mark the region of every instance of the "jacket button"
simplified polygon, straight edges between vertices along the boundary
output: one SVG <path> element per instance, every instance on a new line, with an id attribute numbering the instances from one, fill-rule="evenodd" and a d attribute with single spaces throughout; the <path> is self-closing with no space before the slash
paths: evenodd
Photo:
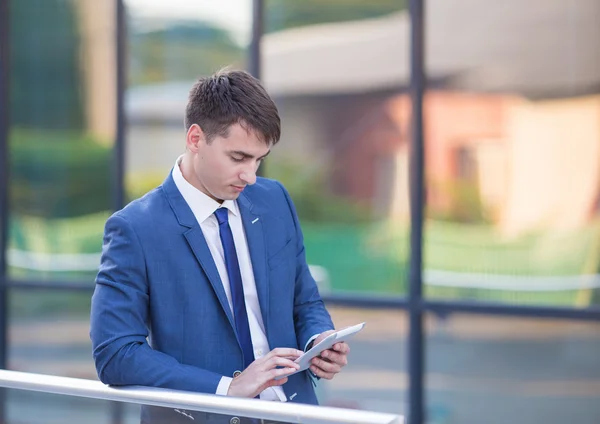
<path id="1" fill-rule="evenodd" d="M 238 377 L 241 373 L 241 371 L 237 370 L 235 372 L 234 370 L 233 377 L 234 378 Z M 238 417 L 233 417 L 236 418 Z M 239 421 L 239 418 L 238 419 Z"/>
<path id="2" fill-rule="evenodd" d="M 232 417 L 230 420 L 230 424 L 240 424 L 240 419 L 237 417 Z"/>

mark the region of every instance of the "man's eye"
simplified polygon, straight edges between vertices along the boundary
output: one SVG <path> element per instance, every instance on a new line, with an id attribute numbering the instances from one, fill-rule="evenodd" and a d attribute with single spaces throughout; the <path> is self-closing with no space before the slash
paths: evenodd
<path id="1" fill-rule="evenodd" d="M 239 157 L 231 156 L 231 159 L 235 162 L 241 162 L 245 159 L 242 157 L 241 158 Z"/>

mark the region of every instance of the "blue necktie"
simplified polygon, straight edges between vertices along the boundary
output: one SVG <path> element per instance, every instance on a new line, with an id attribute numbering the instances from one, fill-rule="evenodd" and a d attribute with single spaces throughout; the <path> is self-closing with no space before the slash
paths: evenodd
<path id="1" fill-rule="evenodd" d="M 244 361 L 244 369 L 254 361 L 254 357 L 249 325 L 240 270 L 232 232 L 228 222 L 228 208 L 219 208 L 215 212 L 219 225 L 219 232 L 224 252 L 224 256 L 230 285 L 236 330 L 239 342 L 242 348 Z"/>

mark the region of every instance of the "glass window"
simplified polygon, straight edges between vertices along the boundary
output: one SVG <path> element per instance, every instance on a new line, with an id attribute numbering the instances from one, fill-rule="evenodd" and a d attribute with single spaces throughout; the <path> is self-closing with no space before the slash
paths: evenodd
<path id="1" fill-rule="evenodd" d="M 410 102 L 407 92 L 409 73 L 409 18 L 405 2 L 391 1 L 362 2 L 346 0 L 333 2 L 266 1 L 266 31 L 261 44 L 264 83 L 277 102 L 282 119 L 282 138 L 265 164 L 265 175 L 283 182 L 293 198 L 303 227 L 307 257 L 323 290 L 335 292 L 349 291 L 399 295 L 406 293 L 406 278 L 409 219 L 408 194 L 408 159 Z"/>
<path id="2" fill-rule="evenodd" d="M 87 293 L 76 293 L 65 291 L 31 290 L 15 289 L 10 291 L 8 318 L 9 322 L 8 333 L 8 367 L 13 370 L 90 379 L 98 379 L 92 358 L 92 347 L 89 335 L 89 316 L 91 296 Z"/>
<path id="3" fill-rule="evenodd" d="M 532 318 L 485 316 L 456 314 L 444 315 L 429 314 L 427 318 L 426 390 L 428 422 L 485 423 L 493 424 L 516 423 L 527 424 L 568 422 L 573 424 L 597 422 L 600 415 L 600 357 L 597 353 L 600 346 L 600 324 Z"/>
<path id="4" fill-rule="evenodd" d="M 403 311 L 374 309 L 356 309 L 344 307 L 330 307 L 330 312 L 337 329 L 366 321 L 367 325 L 350 343 L 349 365 L 331 381 L 319 380 L 316 391 L 321 405 L 405 415 L 407 409 L 405 403 L 407 386 L 406 357 L 407 316 Z M 51 292 L 24 293 L 17 291 L 10 297 L 9 360 L 10 369 L 22 371 L 90 379 L 96 379 L 91 354 L 87 318 L 89 307 L 89 295 Z M 9 418 L 15 418 L 15 422 L 57 422 L 58 418 L 81 417 L 85 411 L 92 422 L 107 422 L 100 418 L 110 412 L 119 414 L 129 422 L 139 422 L 139 408 L 132 406 L 121 412 L 111 409 L 108 402 L 21 391 L 10 391 L 8 406 Z M 25 404 L 37 406 L 22 411 Z M 18 421 L 15 416 L 20 410 L 23 414 Z M 40 411 L 44 411 L 43 417 L 49 421 L 40 420 Z M 74 418 L 71 422 L 82 422 Z"/>
<path id="5" fill-rule="evenodd" d="M 128 19 L 128 85 L 125 98 L 125 109 L 127 125 L 126 136 L 126 181 L 129 200 L 139 197 L 162 183 L 178 158 L 185 150 L 184 116 L 188 93 L 195 81 L 201 76 L 209 75 L 225 67 L 246 69 L 251 32 L 252 0 L 215 0 L 196 2 L 184 0 L 166 1 L 124 0 Z"/>
<path id="6" fill-rule="evenodd" d="M 408 316 L 404 311 L 379 309 L 357 309 L 345 307 L 328 307 L 336 327 L 340 329 L 366 321 L 366 327 L 349 341 L 351 351 L 348 358 L 348 365 L 330 381 L 320 380 L 315 388 L 321 405 L 374 411 L 405 415 L 408 409 L 405 405 L 408 380 L 406 369 L 407 357 L 407 346 Z"/>
<path id="7" fill-rule="evenodd" d="M 117 408 L 121 409 L 123 404 L 101 400 L 21 390 L 13 389 L 6 389 L 6 424 L 73 424 L 85 422 L 101 424 L 115 422 L 110 418 Z M 140 423 L 140 406 L 125 403 L 128 413 L 120 417 L 119 422 L 128 423 Z"/>
<path id="8" fill-rule="evenodd" d="M 98 266 L 103 226 L 111 205 L 112 148 L 116 130 L 115 2 L 44 0 L 10 1 L 10 55 L 11 77 L 9 106 L 10 202 L 8 258 L 9 276 L 16 280 L 61 281 L 72 279 L 91 282 Z"/>
<path id="9" fill-rule="evenodd" d="M 427 217 L 424 245 L 425 270 L 424 274 L 425 294 L 432 298 L 485 300 L 522 304 L 542 304 L 569 307 L 586 307 L 600 302 L 600 100 L 598 64 L 600 60 L 600 27 L 597 21 L 600 3 L 592 0 L 574 4 L 566 0 L 523 3 L 511 0 L 500 2 L 435 1 L 427 6 L 427 72 L 430 82 L 424 105 L 425 125 Z"/>

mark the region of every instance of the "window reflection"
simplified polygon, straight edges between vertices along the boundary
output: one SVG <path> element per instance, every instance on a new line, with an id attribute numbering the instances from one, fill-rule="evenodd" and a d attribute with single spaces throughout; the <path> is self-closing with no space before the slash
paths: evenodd
<path id="1" fill-rule="evenodd" d="M 229 0 L 193 2 L 177 0 L 167 2 L 138 0 L 124 0 L 128 22 L 128 85 L 125 97 L 126 129 L 126 181 L 129 200 L 139 197 L 163 182 L 176 159 L 185 150 L 185 135 L 183 120 L 189 89 L 200 76 L 209 75 L 224 67 L 245 69 L 251 29 L 251 0 Z"/>
<path id="2" fill-rule="evenodd" d="M 453 1 L 432 1 L 427 8 L 427 68 L 430 84 L 425 103 L 425 132 L 427 196 L 427 218 L 425 244 L 425 282 L 428 296 L 585 307 L 598 301 L 600 282 L 600 202 L 600 99 L 597 66 L 600 60 L 600 27 L 596 24 L 600 6 L 596 1 L 582 1 L 574 5 L 564 0 L 523 3 L 512 1 L 491 4 L 457 0 Z"/>
<path id="3" fill-rule="evenodd" d="M 596 352 L 600 343 L 600 334 L 597 323 L 580 323 L 557 320 L 452 314 L 441 316 L 430 314 L 426 321 L 428 354 L 426 360 L 427 415 L 430 422 L 491 423 L 517 422 L 525 424 L 570 422 L 580 424 L 596 422 L 600 412 L 597 400 L 600 393 L 600 361 Z"/>
<path id="4" fill-rule="evenodd" d="M 89 293 L 72 293 L 64 291 L 36 291 L 17 290 L 9 296 L 8 359 L 8 368 L 17 371 L 91 379 L 96 380 L 97 376 L 91 354 L 92 348 L 89 336 L 89 314 L 91 297 Z"/>
<path id="5" fill-rule="evenodd" d="M 102 228 L 110 207 L 112 147 L 116 129 L 115 15 L 114 2 L 24 0 L 10 2 L 11 37 L 10 62 L 11 67 L 9 148 L 11 165 L 8 263 L 10 276 L 16 280 L 61 281 L 72 279 L 90 281 L 98 265 Z"/>
<path id="6" fill-rule="evenodd" d="M 397 94 L 405 88 L 408 74 L 408 13 L 403 2 L 378 1 L 365 3 L 350 1 L 336 2 L 335 6 L 314 2 L 266 1 L 266 18 L 268 33 L 263 38 L 261 46 L 264 82 L 278 104 L 282 118 L 282 139 L 265 165 L 266 176 L 282 180 L 294 200 L 303 228 L 308 261 L 322 272 L 321 287 L 336 292 L 346 291 L 402 294 L 406 292 L 405 276 L 407 263 L 408 231 L 408 143 L 409 103 L 407 97 Z"/>
<path id="7" fill-rule="evenodd" d="M 328 307 L 336 328 L 342 329 L 366 320 L 365 329 L 356 335 L 349 343 L 351 351 L 348 357 L 348 365 L 330 381 L 321 380 L 316 388 L 320 405 L 384 412 L 403 415 L 407 415 L 406 398 L 408 383 L 406 366 L 407 362 L 407 349 L 408 315 L 403 311 L 384 309 L 357 309 L 345 307 Z"/>

